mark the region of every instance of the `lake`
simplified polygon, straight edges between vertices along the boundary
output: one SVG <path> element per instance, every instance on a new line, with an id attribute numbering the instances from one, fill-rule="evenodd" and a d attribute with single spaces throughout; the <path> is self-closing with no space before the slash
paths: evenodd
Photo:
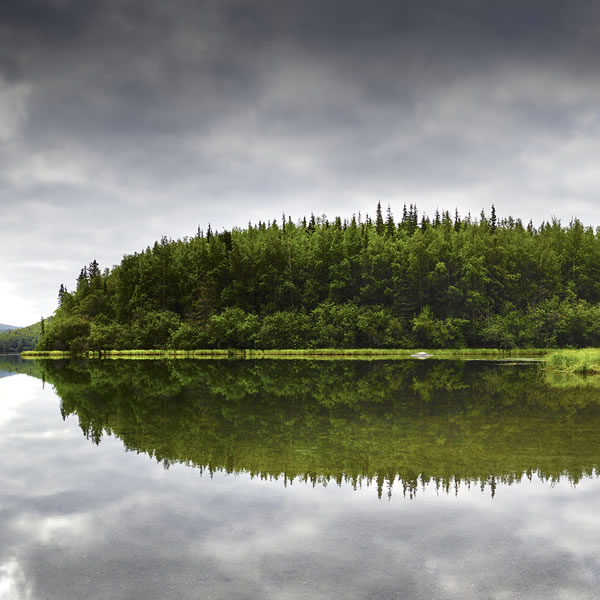
<path id="1" fill-rule="evenodd" d="M 600 484 L 597 473 L 600 451 L 600 383 L 594 378 L 567 378 L 545 373 L 536 362 L 426 360 L 181 360 L 29 361 L 0 356 L 0 600 L 43 599 L 126 599 L 483 598 L 600 598 Z"/>

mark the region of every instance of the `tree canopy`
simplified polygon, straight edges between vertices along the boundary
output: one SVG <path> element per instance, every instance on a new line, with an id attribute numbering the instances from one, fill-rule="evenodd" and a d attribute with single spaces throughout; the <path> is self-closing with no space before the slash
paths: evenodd
<path id="1" fill-rule="evenodd" d="M 102 271 L 95 260 L 82 268 L 73 292 L 61 284 L 57 311 L 37 345 L 38 350 L 83 350 L 158 348 L 281 348 L 500 347 L 555 347 L 600 345 L 600 229 L 588 228 L 575 218 L 566 226 L 555 218 L 535 228 L 531 222 L 525 227 L 519 218 L 498 218 L 494 206 L 488 219 L 483 211 L 478 219 L 437 211 L 433 219 L 418 216 L 417 206 L 404 207 L 399 223 L 378 204 L 375 220 L 353 216 L 349 219 L 318 217 L 293 222 L 290 218 L 221 231 L 199 230 L 195 237 L 173 240 L 165 237 L 140 252 L 124 256 L 120 264 Z"/>

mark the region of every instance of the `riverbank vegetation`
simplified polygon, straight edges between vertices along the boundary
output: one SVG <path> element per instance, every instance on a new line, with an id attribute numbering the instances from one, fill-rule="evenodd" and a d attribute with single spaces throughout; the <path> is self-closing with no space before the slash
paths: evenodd
<path id="1" fill-rule="evenodd" d="M 583 349 L 570 349 L 554 351 L 547 355 L 545 362 L 546 368 L 553 371 L 576 374 L 600 374 L 600 349 L 596 348 L 585 348 Z"/>
<path id="2" fill-rule="evenodd" d="M 332 348 L 315 348 L 311 349 L 273 349 L 269 350 L 253 349 L 200 349 L 196 350 L 150 349 L 110 350 L 77 352 L 65 351 L 44 351 L 38 350 L 22 352 L 22 357 L 26 359 L 43 358 L 58 359 L 82 356 L 90 358 L 158 358 L 162 359 L 181 358 L 230 358 L 253 359 L 268 358 L 275 359 L 282 358 L 303 359 L 346 359 L 355 358 L 360 360 L 377 359 L 406 359 L 419 352 L 424 352 L 430 356 L 417 356 L 417 358 L 471 358 L 544 357 L 550 350 L 537 348 L 519 349 L 475 348 L 417 350 L 413 349 L 383 349 L 361 348 L 354 349 Z"/>
<path id="3" fill-rule="evenodd" d="M 512 217 L 497 219 L 494 209 L 476 219 L 446 212 L 419 218 L 416 207 L 405 208 L 399 221 L 378 206 L 374 219 L 359 216 L 344 220 L 312 217 L 295 223 L 286 218 L 221 232 L 201 231 L 194 237 L 176 241 L 164 238 L 142 252 L 126 255 L 118 266 L 102 271 L 95 260 L 82 269 L 73 292 L 60 285 L 57 314 L 37 344 L 37 349 L 82 352 L 108 350 L 176 349 L 180 350 L 215 349 L 412 348 L 542 348 L 600 346 L 600 233 L 574 219 L 566 226 L 555 219 L 535 227 Z"/>

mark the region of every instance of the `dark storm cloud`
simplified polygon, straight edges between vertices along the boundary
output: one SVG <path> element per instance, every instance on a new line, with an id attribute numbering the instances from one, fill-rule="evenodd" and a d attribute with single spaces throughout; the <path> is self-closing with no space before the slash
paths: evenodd
<path id="1" fill-rule="evenodd" d="M 282 210 L 296 218 L 311 212 L 348 215 L 358 210 L 371 212 L 378 199 L 400 212 L 402 203 L 415 202 L 430 215 L 436 207 L 477 212 L 495 202 L 501 216 L 511 214 L 538 222 L 554 215 L 567 219 L 574 213 L 593 225 L 600 220 L 593 201 L 600 181 L 592 158 L 598 153 L 600 83 L 596 77 L 600 44 L 598 3 L 442 1 L 432 2 L 265 1 L 247 2 L 230 0 L 178 1 L 8 0 L 0 5 L 0 203 L 4 220 L 14 225 L 7 234 L 12 271 L 19 271 L 17 256 L 36 248 L 74 272 L 95 257 L 107 266 L 164 234 L 174 237 L 193 234 L 198 224 L 229 227 L 280 216 Z M 33 290 L 28 283 L 11 277 L 10 286 L 23 295 L 46 297 L 36 312 L 51 312 L 56 290 Z"/>

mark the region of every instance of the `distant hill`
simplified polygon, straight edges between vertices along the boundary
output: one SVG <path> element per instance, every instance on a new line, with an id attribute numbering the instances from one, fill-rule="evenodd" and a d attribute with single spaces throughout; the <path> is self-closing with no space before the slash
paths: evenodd
<path id="1" fill-rule="evenodd" d="M 2 325 L 0 327 L 6 329 L 0 330 L 0 354 L 7 353 L 19 353 L 26 350 L 30 350 L 34 349 L 41 332 L 41 323 L 39 322 L 27 327 L 20 328 Z M 51 322 L 51 317 L 45 322 Z"/>
<path id="2" fill-rule="evenodd" d="M 17 329 L 19 329 L 19 327 L 3 324 L 0 323 L 0 331 L 9 331 Z"/>

